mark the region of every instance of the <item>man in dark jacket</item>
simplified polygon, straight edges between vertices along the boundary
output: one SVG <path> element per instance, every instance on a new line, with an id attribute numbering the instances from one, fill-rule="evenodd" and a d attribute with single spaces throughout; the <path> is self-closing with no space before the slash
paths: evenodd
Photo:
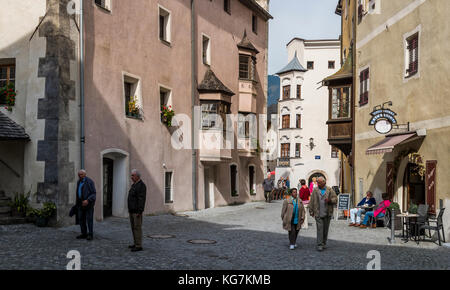
<path id="1" fill-rule="evenodd" d="M 78 210 L 78 214 L 79 222 L 81 230 L 81 235 L 76 238 L 81 239 L 93 240 L 93 223 L 94 209 L 96 198 L 96 191 L 94 182 L 85 175 L 87 175 L 85 170 L 80 170 L 78 173 L 79 181 L 77 182 L 76 197 L 76 206 Z"/>
<path id="2" fill-rule="evenodd" d="M 129 247 L 132 252 L 142 251 L 142 227 L 143 213 L 145 208 L 146 196 L 146 186 L 141 179 L 141 175 L 137 170 L 133 170 L 131 176 L 133 184 L 129 192 L 128 199 L 128 206 L 132 231 L 134 240 L 134 244 Z"/>

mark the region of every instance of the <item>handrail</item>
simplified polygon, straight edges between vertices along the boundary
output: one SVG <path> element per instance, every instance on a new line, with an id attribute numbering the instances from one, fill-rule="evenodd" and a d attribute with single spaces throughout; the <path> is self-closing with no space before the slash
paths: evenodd
<path id="1" fill-rule="evenodd" d="M 17 172 L 4 161 L 0 159 L 0 163 L 4 165 L 7 168 L 18 178 L 19 178 L 22 176 Z"/>

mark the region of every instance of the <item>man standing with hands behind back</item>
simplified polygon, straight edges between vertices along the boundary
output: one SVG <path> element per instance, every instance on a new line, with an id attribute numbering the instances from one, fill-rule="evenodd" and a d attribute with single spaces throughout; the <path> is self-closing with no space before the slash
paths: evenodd
<path id="1" fill-rule="evenodd" d="M 128 199 L 128 206 L 132 231 L 134 240 L 134 244 L 129 247 L 132 252 L 138 252 L 143 250 L 142 245 L 142 229 L 143 213 L 145 208 L 146 198 L 146 186 L 141 179 L 141 175 L 137 170 L 133 170 L 131 174 L 131 178 L 133 183 L 129 192 Z"/>
<path id="2" fill-rule="evenodd" d="M 317 232 L 317 251 L 323 251 L 326 247 L 327 240 L 331 217 L 333 216 L 334 206 L 337 202 L 338 199 L 336 194 L 332 188 L 326 186 L 325 178 L 321 177 L 317 180 L 318 186 L 312 191 L 311 199 L 309 205 L 309 209 L 311 216 L 315 218 L 316 222 Z"/>
<path id="3" fill-rule="evenodd" d="M 94 209 L 96 198 L 96 191 L 94 182 L 89 178 L 88 178 L 85 170 L 80 170 L 78 173 L 79 180 L 77 183 L 76 200 L 76 204 L 78 211 L 78 216 L 82 234 L 76 238 L 78 239 L 82 239 L 93 240 L 93 221 Z"/>

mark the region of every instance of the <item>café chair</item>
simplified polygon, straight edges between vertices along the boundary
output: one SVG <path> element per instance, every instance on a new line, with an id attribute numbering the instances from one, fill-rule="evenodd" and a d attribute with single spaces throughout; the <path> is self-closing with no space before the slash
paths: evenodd
<path id="1" fill-rule="evenodd" d="M 429 232 L 430 238 L 431 236 L 431 230 L 437 232 L 438 236 L 439 247 L 440 245 L 441 247 L 441 238 L 440 231 L 442 231 L 443 242 L 445 243 L 445 236 L 443 224 L 443 216 L 445 209 L 446 208 L 442 208 L 439 213 L 436 219 L 431 219 L 431 218 L 427 220 L 426 224 L 420 226 L 419 230 L 428 230 Z M 435 225 L 430 225 L 430 221 L 431 222 L 435 223 Z"/>
<path id="2" fill-rule="evenodd" d="M 429 217 L 428 212 L 429 206 L 424 204 L 420 204 L 418 208 L 417 213 L 419 216 L 416 220 L 412 221 L 410 221 L 410 230 L 412 235 L 418 244 L 419 242 L 419 238 L 421 235 L 420 233 L 424 230 L 419 228 L 423 225 L 426 225 Z"/>

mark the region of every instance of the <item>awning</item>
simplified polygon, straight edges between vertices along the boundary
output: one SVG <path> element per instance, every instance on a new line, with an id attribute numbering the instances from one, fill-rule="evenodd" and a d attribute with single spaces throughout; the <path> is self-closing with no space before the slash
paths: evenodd
<path id="1" fill-rule="evenodd" d="M 19 140 L 28 141 L 31 139 L 29 137 L 26 133 L 23 127 L 22 127 L 16 123 L 0 111 L 0 141 L 15 141 Z"/>
<path id="2" fill-rule="evenodd" d="M 410 133 L 399 135 L 394 135 L 388 136 L 382 141 L 374 145 L 367 150 L 366 153 L 368 155 L 380 154 L 389 153 L 393 151 L 395 147 L 415 137 L 417 137 L 417 133 L 415 132 L 410 132 Z"/>

